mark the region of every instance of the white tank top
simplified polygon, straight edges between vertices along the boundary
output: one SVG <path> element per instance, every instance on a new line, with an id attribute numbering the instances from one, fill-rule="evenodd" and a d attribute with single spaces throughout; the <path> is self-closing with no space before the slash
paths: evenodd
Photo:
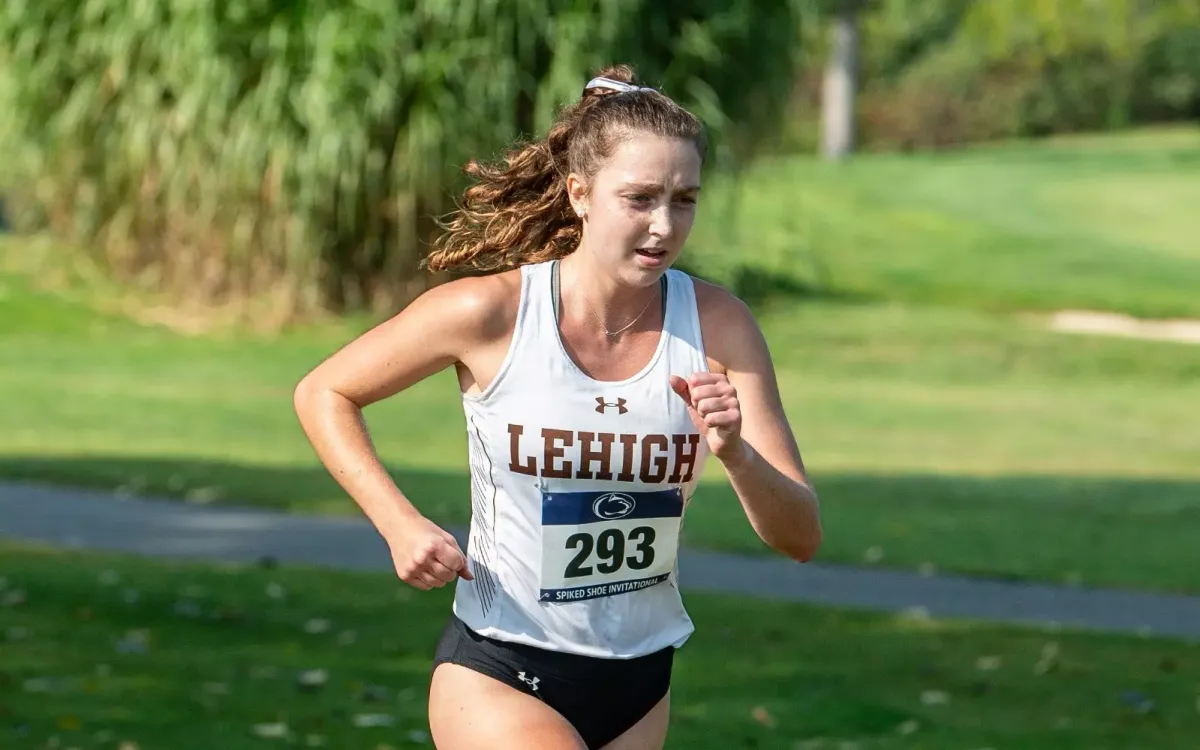
<path id="1" fill-rule="evenodd" d="M 676 559 L 681 522 L 708 455 L 707 445 L 690 420 L 682 399 L 670 388 L 669 377 L 707 370 L 692 278 L 677 269 L 667 270 L 665 321 L 657 349 L 642 371 L 622 381 L 597 381 L 583 373 L 566 352 L 558 330 L 556 298 L 552 291 L 555 261 L 522 266 L 520 304 L 509 350 L 494 380 L 480 394 L 463 394 L 471 472 L 472 515 L 467 553 L 474 581 L 457 580 L 453 610 L 468 626 L 482 635 L 559 651 L 608 658 L 630 658 L 684 643 L 694 630 L 678 590 Z"/>

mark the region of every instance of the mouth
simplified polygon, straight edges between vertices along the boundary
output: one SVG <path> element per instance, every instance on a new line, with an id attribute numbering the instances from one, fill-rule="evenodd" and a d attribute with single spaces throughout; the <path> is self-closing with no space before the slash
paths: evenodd
<path id="1" fill-rule="evenodd" d="M 662 248 L 637 248 L 635 251 L 638 255 L 646 258 L 659 259 L 663 258 L 668 252 Z"/>

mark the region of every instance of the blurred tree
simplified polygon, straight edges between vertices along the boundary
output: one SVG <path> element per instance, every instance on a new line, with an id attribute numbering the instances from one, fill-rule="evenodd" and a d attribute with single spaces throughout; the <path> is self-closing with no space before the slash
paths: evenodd
<path id="1" fill-rule="evenodd" d="M 671 4 L 653 0 L 313 0 L 92 0 L 76 3 L 5 0 L 0 6 L 0 189 L 9 192 L 19 226 L 50 230 L 88 251 L 123 279 L 205 303 L 269 295 L 282 315 L 304 310 L 396 309 L 431 282 L 417 270 L 419 260 L 461 185 L 459 167 L 468 158 L 492 155 L 517 139 L 541 133 L 563 104 L 578 97 L 589 72 L 615 62 L 632 62 L 646 80 L 693 109 L 712 129 L 716 167 L 727 168 L 749 159 L 778 123 L 795 75 L 801 0 L 703 0 Z"/>
<path id="2" fill-rule="evenodd" d="M 855 78 L 837 74 L 849 65 L 836 63 L 839 0 L 808 0 L 807 7 L 816 21 L 803 23 L 800 68 L 780 149 L 824 152 L 826 124 L 845 120 L 825 104 L 838 98 L 826 91 L 839 81 L 853 80 L 853 151 L 939 147 L 978 141 L 1200 118 L 1200 0 L 988 0 L 872 0 L 858 8 Z"/>
<path id="3" fill-rule="evenodd" d="M 855 100 L 858 81 L 859 33 L 858 17 L 865 0 L 834 0 L 827 4 L 832 12 L 829 26 L 830 43 L 822 87 L 822 152 L 826 158 L 841 159 L 853 151 L 856 116 Z"/>

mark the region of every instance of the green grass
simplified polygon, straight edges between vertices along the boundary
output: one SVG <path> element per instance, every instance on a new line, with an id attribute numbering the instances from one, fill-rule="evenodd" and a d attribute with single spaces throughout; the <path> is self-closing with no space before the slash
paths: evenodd
<path id="1" fill-rule="evenodd" d="M 418 594 L 386 575 L 174 563 L 149 565 L 131 558 L 0 545 L 5 629 L 0 638 L 0 745 L 15 750 L 55 746 L 111 750 L 128 741 L 142 748 L 247 748 L 306 745 L 315 736 L 329 747 L 429 747 L 425 711 L 428 669 L 435 641 L 449 611 L 449 590 Z M 725 597 L 692 594 L 687 603 L 698 630 L 676 659 L 670 748 L 796 748 L 834 750 L 852 742 L 861 750 L 1008 747 L 1037 750 L 1192 748 L 1199 729 L 1200 646 L 1188 642 L 985 625 L 820 609 L 793 604 L 754 602 Z M 256 725 L 285 724 L 292 741 L 255 737 Z M 324 670 L 328 680 L 317 689 L 301 689 L 296 676 L 308 670 Z M 392 726 L 361 728 L 354 720 L 365 715 L 389 715 Z"/>
<path id="2" fill-rule="evenodd" d="M 809 285 L 827 294 L 1009 310 L 1093 307 L 1153 316 L 1200 315 L 1200 222 L 1193 210 L 1200 202 L 1200 130 L 1195 127 L 1102 138 L 1092 137 L 975 148 L 934 155 L 870 155 L 836 166 L 808 158 L 779 159 L 749 171 L 738 189 L 713 184 L 693 237 L 693 261 L 717 279 L 732 281 L 741 270 Z"/>
<path id="3" fill-rule="evenodd" d="M 783 306 L 763 313 L 764 326 L 775 350 L 789 415 L 820 493 L 828 536 L 820 559 L 859 563 L 870 548 L 883 550 L 882 565 L 912 568 L 930 563 L 941 570 L 1196 592 L 1194 541 L 1200 530 L 1200 434 L 1194 427 L 1200 415 L 1200 348 L 1161 343 L 1071 337 L 1048 333 L 1024 321 L 953 310 L 819 304 Z M 357 509 L 318 465 L 291 412 L 290 388 L 304 371 L 337 345 L 349 331 L 308 331 L 266 340 L 243 337 L 185 337 L 97 317 L 59 297 L 42 298 L 11 283 L 0 305 L 0 321 L 22 307 L 43 313 L 33 331 L 10 330 L 0 341 L 0 476 L 318 513 L 357 513 Z M 379 451 L 415 502 L 440 523 L 463 523 L 469 514 L 463 423 L 454 380 L 447 372 L 367 411 Z M 716 465 L 711 465 L 686 525 L 687 542 L 693 546 L 763 552 Z"/>
<path id="4" fill-rule="evenodd" d="M 889 252 L 847 244 L 846 260 L 885 275 L 890 264 L 903 262 L 928 289 L 953 287 L 936 253 L 958 253 L 975 291 L 965 297 L 928 292 L 939 304 L 914 304 L 918 288 L 879 282 L 872 294 L 896 299 L 760 301 L 756 307 L 776 359 L 787 411 L 822 499 L 826 538 L 819 560 L 899 567 L 1200 593 L 1194 541 L 1200 526 L 1200 346 L 1052 334 L 1037 316 L 994 309 L 1009 271 L 1081 304 L 1089 278 L 1134 300 L 1200 300 L 1187 274 L 1200 266 L 1187 232 L 1187 174 L 1157 202 L 1138 192 L 1122 203 L 1119 187 L 1136 173 L 1146 178 L 1187 162 L 1195 139 L 1184 133 L 986 149 L 939 157 L 871 157 L 824 175 L 829 191 L 797 172 L 787 178 L 798 195 L 883 194 L 974 225 L 1012 229 L 1013 246 L 1026 247 L 1016 227 L 1056 239 L 1031 266 L 960 243 L 891 228 L 870 211 L 844 213 L 849 226 L 892 238 Z M 291 412 L 291 388 L 303 373 L 368 323 L 352 319 L 267 337 L 236 330 L 192 337 L 134 323 L 116 311 L 129 297 L 90 276 L 68 284 L 60 255 L 34 242 L 0 240 L 0 340 L 0 477 L 319 513 L 357 513 L 357 509 L 318 465 Z M 438 523 L 464 523 L 469 515 L 463 419 L 453 376 L 447 371 L 366 413 L 382 457 L 414 501 Z M 699 547 L 763 553 L 717 465 L 710 466 L 685 527 L 686 543 Z M 764 268 L 775 262 L 784 230 L 786 164 L 760 171 Z M 1079 238 L 1088 231 L 1102 233 L 1113 252 L 1082 277 L 1056 274 L 1062 251 L 1090 246 Z M 1084 212 L 1030 201 L 1089 173 Z M 1011 205 L 974 198 L 997 185 L 974 178 L 980 168 L 1006 175 Z M 903 192 L 880 188 L 906 169 Z M 1061 176 L 1027 184 L 1033 169 Z M 1139 219 L 1113 228 L 1136 203 Z M 1167 269 L 1162 283 L 1146 280 L 1152 268 Z M 832 223 L 841 214 L 832 210 L 818 215 Z M 1126 207 L 1097 203 L 1104 194 Z"/>

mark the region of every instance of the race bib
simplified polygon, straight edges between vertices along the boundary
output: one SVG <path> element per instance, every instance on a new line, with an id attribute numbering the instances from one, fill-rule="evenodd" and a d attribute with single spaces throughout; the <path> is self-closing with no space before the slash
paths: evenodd
<path id="1" fill-rule="evenodd" d="M 542 549 L 540 601 L 554 603 L 578 601 L 636 591 L 666 581 L 675 566 L 683 506 L 682 491 L 677 488 L 650 492 L 544 492 L 542 498 Z"/>

